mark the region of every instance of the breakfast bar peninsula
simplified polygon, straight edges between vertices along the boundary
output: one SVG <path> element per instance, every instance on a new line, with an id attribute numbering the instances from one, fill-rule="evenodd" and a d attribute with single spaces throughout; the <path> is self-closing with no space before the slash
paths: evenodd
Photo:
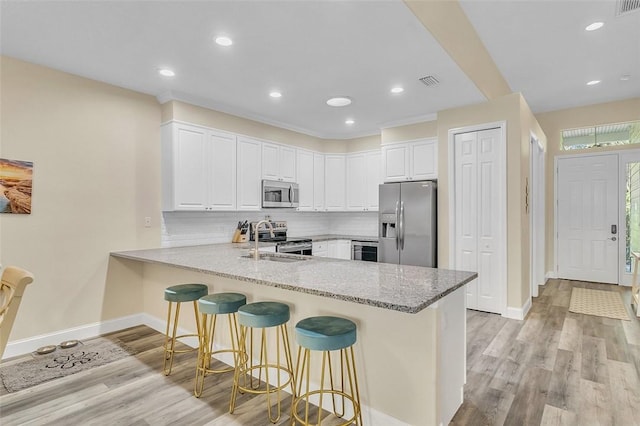
<path id="1" fill-rule="evenodd" d="M 464 285 L 477 277 L 477 273 L 401 265 L 265 253 L 258 259 L 250 258 L 248 244 L 218 244 L 212 245 L 113 252 L 110 268 L 118 268 L 120 276 L 140 287 L 146 317 L 154 319 L 157 329 L 167 314 L 162 292 L 170 285 L 193 282 L 208 284 L 210 292 L 239 292 L 245 294 L 248 302 L 263 301 L 279 301 L 289 304 L 291 311 L 290 329 L 303 318 L 318 315 L 333 315 L 349 318 L 357 324 L 356 361 L 365 425 L 447 425 L 462 402 L 465 377 L 465 308 Z M 191 333 L 196 329 L 192 315 L 182 315 L 180 326 Z"/>

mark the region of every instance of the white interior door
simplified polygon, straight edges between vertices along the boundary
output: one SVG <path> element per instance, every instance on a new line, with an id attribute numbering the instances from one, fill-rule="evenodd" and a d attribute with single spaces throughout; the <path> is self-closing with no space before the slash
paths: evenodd
<path id="1" fill-rule="evenodd" d="M 618 284 L 618 159 L 615 155 L 586 156 L 558 159 L 557 180 L 557 265 L 559 278 Z"/>
<path id="2" fill-rule="evenodd" d="M 455 220 L 455 268 L 478 272 L 478 279 L 467 285 L 467 308 L 491 312 L 502 313 L 503 300 L 506 295 L 506 286 L 501 269 L 507 264 L 501 255 L 502 233 L 501 229 L 504 224 L 504 176 L 502 164 L 503 154 L 500 148 L 501 129 L 491 129 L 459 134 L 454 137 Z"/>

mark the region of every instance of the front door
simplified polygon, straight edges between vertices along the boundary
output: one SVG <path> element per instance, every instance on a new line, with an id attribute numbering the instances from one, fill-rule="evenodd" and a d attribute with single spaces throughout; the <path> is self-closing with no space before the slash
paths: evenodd
<path id="1" fill-rule="evenodd" d="M 558 159 L 557 179 L 558 185 L 557 215 L 558 247 L 557 245 L 558 278 L 618 284 L 618 278 L 618 159 L 617 155 L 600 155 Z"/>

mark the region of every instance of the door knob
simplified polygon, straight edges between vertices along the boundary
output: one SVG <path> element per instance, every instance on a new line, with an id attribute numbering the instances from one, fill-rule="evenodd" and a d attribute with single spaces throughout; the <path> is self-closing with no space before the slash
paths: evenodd
<path id="1" fill-rule="evenodd" d="M 612 241 L 616 241 L 617 239 L 615 236 L 610 238 Z"/>

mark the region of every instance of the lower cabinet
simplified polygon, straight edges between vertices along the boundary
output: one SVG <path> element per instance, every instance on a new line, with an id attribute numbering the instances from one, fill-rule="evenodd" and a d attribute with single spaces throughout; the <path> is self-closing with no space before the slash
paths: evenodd
<path id="1" fill-rule="evenodd" d="M 324 257 L 328 257 L 327 241 L 321 241 L 319 242 L 312 242 L 312 255 L 315 256 Z"/>
<path id="2" fill-rule="evenodd" d="M 351 260 L 351 240 L 332 240 L 328 242 L 328 257 L 333 258 Z"/>
<path id="3" fill-rule="evenodd" d="M 349 260 L 351 259 L 351 240 L 330 240 L 326 241 L 312 242 L 312 256 L 335 258 Z"/>

